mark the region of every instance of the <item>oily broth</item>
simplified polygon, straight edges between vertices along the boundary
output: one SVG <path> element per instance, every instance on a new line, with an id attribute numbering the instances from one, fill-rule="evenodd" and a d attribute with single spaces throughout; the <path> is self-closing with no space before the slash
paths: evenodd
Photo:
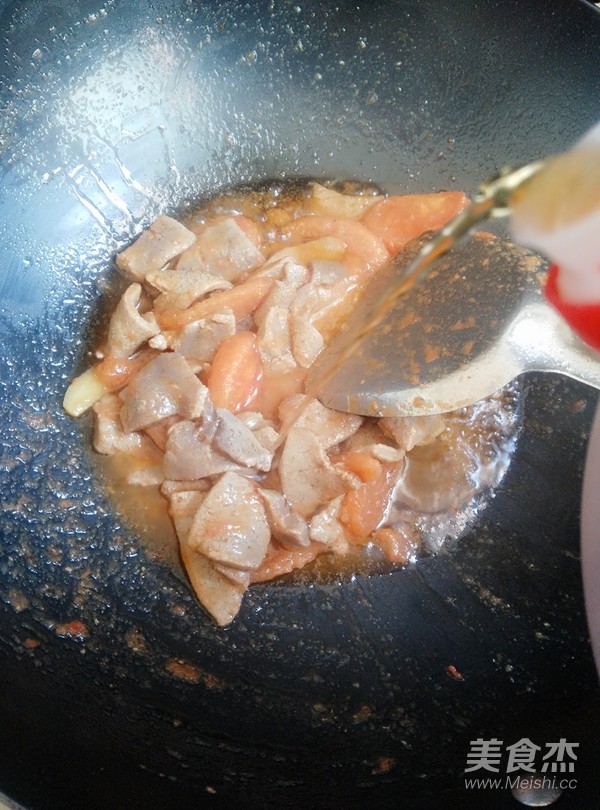
<path id="1" fill-rule="evenodd" d="M 425 555 L 439 551 L 442 546 L 459 538 L 485 506 L 487 495 L 502 479 L 510 463 L 521 424 L 521 390 L 518 382 L 513 382 L 495 395 L 472 406 L 446 415 L 447 427 L 433 443 L 407 452 L 405 472 L 397 486 L 385 522 L 406 536 L 410 563 Z M 329 581 L 358 574 L 376 574 L 389 572 L 399 566 L 388 560 L 376 543 L 370 542 L 363 546 L 353 546 L 345 556 L 323 554 L 308 566 L 290 575 L 294 582 Z"/>
<path id="2" fill-rule="evenodd" d="M 174 528 L 168 513 L 166 500 L 162 495 L 158 486 L 141 486 L 128 483 L 128 475 L 135 470 L 141 470 L 144 466 L 143 462 L 126 454 L 118 453 L 109 456 L 94 453 L 94 460 L 101 484 L 108 495 L 117 514 L 140 539 L 150 557 L 171 566 L 176 570 L 181 570 L 179 555 L 179 547 Z"/>
<path id="3" fill-rule="evenodd" d="M 520 390 L 516 382 L 491 398 L 447 416 L 445 430 L 429 445 L 418 447 L 407 453 L 405 471 L 396 488 L 386 521 L 407 538 L 407 558 L 412 561 L 423 554 L 437 550 L 449 539 L 455 539 L 475 520 L 488 492 L 500 481 L 509 465 L 520 422 Z M 139 469 L 147 463 L 123 454 L 104 456 L 94 453 L 95 462 L 102 483 L 113 503 L 116 511 L 139 537 L 151 556 L 181 572 L 177 538 L 167 511 L 167 502 L 156 486 L 145 487 L 128 484 L 127 477 L 135 463 Z M 192 231 L 199 231 L 208 223 L 220 217 L 242 214 L 257 223 L 269 245 L 268 256 L 285 246 L 285 240 L 277 235 L 277 230 L 294 219 L 310 212 L 311 181 L 268 183 L 226 191 L 200 204 L 179 219 Z M 313 563 L 284 578 L 291 582 L 328 581 L 361 573 L 384 573 L 394 568 L 377 545 L 371 542 L 361 546 L 351 546 L 347 555 L 322 553 Z M 372 195 L 381 192 L 373 186 L 354 183 L 328 184 L 346 194 Z"/>
<path id="4" fill-rule="evenodd" d="M 499 483 L 509 466 L 521 421 L 521 387 L 515 382 L 494 396 L 475 405 L 447 415 L 448 428 L 430 445 L 415 448 L 407 454 L 406 471 L 396 490 L 386 521 L 406 536 L 413 561 L 424 554 L 437 552 L 443 544 L 457 539 L 476 518 L 486 499 L 486 493 Z M 94 458 L 102 484 L 113 503 L 116 512 L 139 537 L 152 558 L 173 568 L 179 575 L 183 576 L 179 556 L 179 546 L 167 508 L 167 502 L 156 486 L 143 487 L 129 484 L 126 477 L 135 469 L 143 469 L 144 463 L 123 454 L 105 456 L 95 453 Z M 300 570 L 286 576 L 284 580 L 296 583 L 315 581 L 328 582 L 358 574 L 386 573 L 396 568 L 374 542 L 352 546 L 345 555 L 324 553 Z"/>

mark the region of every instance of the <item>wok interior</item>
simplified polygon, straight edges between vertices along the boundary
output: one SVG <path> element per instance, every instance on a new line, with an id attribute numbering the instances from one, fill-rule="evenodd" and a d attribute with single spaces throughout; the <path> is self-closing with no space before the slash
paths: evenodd
<path id="1" fill-rule="evenodd" d="M 160 213 L 176 211 L 222 186 L 298 175 L 377 182 L 389 191 L 472 190 L 501 164 L 519 164 L 565 147 L 598 116 L 592 105 L 599 34 L 597 14 L 575 2 L 545 17 L 535 2 L 473 3 L 395 2 L 378 14 L 370 4 L 139 3 L 135 4 L 0 5 L 9 46 L 4 65 L 1 216 L 3 465 L 2 640 L 7 697 L 2 787 L 28 804 L 79 789 L 91 808 L 129 781 L 148 807 L 175 806 L 211 786 L 225 802 L 243 793 L 250 807 L 311 800 L 357 802 L 369 797 L 397 806 L 399 784 L 408 785 L 407 808 L 432 796 L 477 803 L 458 784 L 471 738 L 495 736 L 512 744 L 525 735 L 541 744 L 563 735 L 581 742 L 581 772 L 597 740 L 598 694 L 586 637 L 578 562 L 578 500 L 582 460 L 595 397 L 581 385 L 536 375 L 525 381 L 526 423 L 513 465 L 497 495 L 455 551 L 391 575 L 306 588 L 284 583 L 254 589 L 238 622 L 226 631 L 214 629 L 181 580 L 148 558 L 106 500 L 88 457 L 89 424 L 69 422 L 59 406 L 67 379 L 83 367 L 90 336 L 97 327 L 98 299 L 110 288 L 112 255 Z M 59 733 L 90 769 L 85 779 L 69 776 L 51 741 Z M 17 763 L 29 762 L 33 774 L 26 784 L 18 776 Z M 447 675 L 450 664 L 465 674 L 463 683 Z"/>

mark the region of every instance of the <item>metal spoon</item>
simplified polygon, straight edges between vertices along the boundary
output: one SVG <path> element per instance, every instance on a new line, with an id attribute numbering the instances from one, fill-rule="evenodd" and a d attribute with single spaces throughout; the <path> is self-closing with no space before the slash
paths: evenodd
<path id="1" fill-rule="evenodd" d="M 479 221 L 508 213 L 510 197 L 540 169 L 541 163 L 504 173 L 484 187 L 471 205 L 436 235 L 410 246 L 376 274 L 342 329 L 312 366 L 308 388 L 327 406 L 344 411 L 375 416 L 405 416 L 428 415 L 457 409 L 483 399 L 526 371 L 555 371 L 600 389 L 600 362 L 545 301 L 541 292 L 547 266 L 542 257 L 495 236 L 479 234 L 462 244 L 457 244 Z"/>

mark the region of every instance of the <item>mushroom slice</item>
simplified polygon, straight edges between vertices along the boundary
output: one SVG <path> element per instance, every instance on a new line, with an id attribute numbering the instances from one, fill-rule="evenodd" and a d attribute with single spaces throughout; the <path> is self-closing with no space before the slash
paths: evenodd
<path id="1" fill-rule="evenodd" d="M 182 224 L 167 216 L 161 215 L 151 226 L 145 230 L 133 244 L 117 255 L 116 260 L 117 265 L 138 281 L 144 280 L 147 274 L 161 269 L 169 261 L 189 248 L 196 241 L 196 236 Z"/>
<path id="2" fill-rule="evenodd" d="M 191 525 L 187 541 L 190 548 L 203 554 L 211 560 L 237 569 L 248 570 L 256 569 L 264 559 L 271 535 L 264 508 L 253 483 L 232 471 L 224 474 L 206 496 L 196 514 Z"/>
<path id="3" fill-rule="evenodd" d="M 183 356 L 174 352 L 166 352 L 159 355 L 141 369 L 122 393 L 123 406 L 121 410 L 121 419 L 126 430 L 139 430 L 169 416 L 179 415 L 187 419 L 193 419 L 199 417 L 203 411 L 208 392 L 207 388 L 201 383 Z"/>
<path id="4" fill-rule="evenodd" d="M 108 331 L 107 346 L 107 354 L 120 359 L 129 358 L 142 344 L 156 335 L 160 332 L 160 328 L 153 313 L 140 314 L 138 310 L 142 289 L 140 283 L 133 283 L 124 292 L 110 320 Z"/>

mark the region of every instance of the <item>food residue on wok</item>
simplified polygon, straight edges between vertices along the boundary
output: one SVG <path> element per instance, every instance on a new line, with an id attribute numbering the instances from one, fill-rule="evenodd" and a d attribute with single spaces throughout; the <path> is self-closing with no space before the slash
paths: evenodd
<path id="1" fill-rule="evenodd" d="M 314 182 L 288 190 L 280 186 L 226 194 L 210 201 L 183 221 L 162 215 L 115 260 L 127 283 L 96 354 L 97 362 L 70 383 L 63 405 L 73 417 L 93 409 L 95 451 L 118 460 L 127 484 L 166 506 L 178 539 L 181 558 L 196 595 L 218 625 L 228 625 L 237 614 L 248 586 L 297 570 L 323 555 L 343 560 L 358 547 L 375 548 L 393 564 L 405 564 L 416 557 L 420 543 L 414 516 L 456 511 L 503 472 L 502 453 L 515 427 L 503 394 L 460 412 L 443 416 L 379 419 L 332 411 L 306 393 L 306 372 L 350 309 L 365 282 L 412 239 L 443 224 L 465 206 L 466 198 L 459 192 L 397 196 L 380 196 L 369 190 L 347 187 L 347 194 Z"/>

